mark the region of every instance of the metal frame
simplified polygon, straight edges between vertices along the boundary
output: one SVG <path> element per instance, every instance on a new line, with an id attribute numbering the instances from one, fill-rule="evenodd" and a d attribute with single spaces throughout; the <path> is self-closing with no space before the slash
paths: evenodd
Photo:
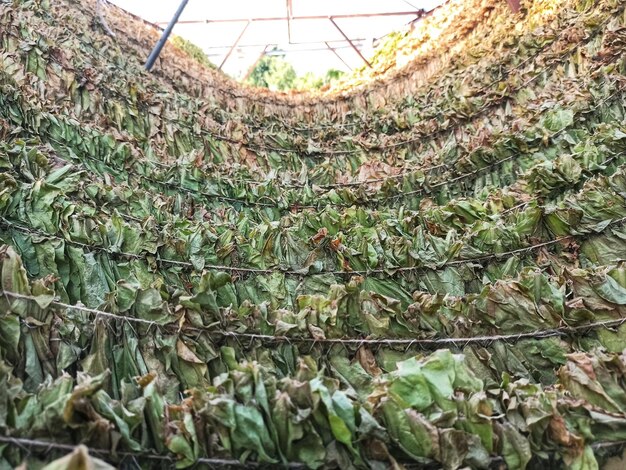
<path id="1" fill-rule="evenodd" d="M 425 12 L 417 9 L 408 11 L 354 14 L 341 14 L 330 16 L 315 15 L 293 16 L 293 0 L 286 0 L 286 17 L 271 17 L 243 18 L 191 20 L 178 21 L 179 14 L 169 23 L 168 28 L 173 24 L 211 24 L 245 22 L 245 26 L 235 41 L 230 47 L 218 69 L 221 70 L 239 44 L 248 27 L 253 22 L 276 21 L 287 21 L 288 45 L 309 44 L 318 44 L 322 43 L 327 47 L 313 50 L 330 50 L 349 70 L 353 70 L 337 51 L 337 47 L 331 47 L 330 42 L 344 42 L 351 47 L 368 67 L 372 67 L 370 63 L 361 52 L 355 41 L 363 41 L 364 39 L 349 38 L 335 20 L 340 19 L 363 18 L 399 16 L 414 16 L 419 19 Z M 294 42 L 292 35 L 292 23 L 297 20 L 329 20 L 341 35 L 344 40 L 334 41 Z M 246 45 L 239 47 L 256 47 L 265 46 L 261 56 L 256 60 L 255 65 L 268 51 L 268 45 L 260 44 Z M 212 50 L 229 46 L 212 46 Z M 155 22 L 156 25 L 166 24 L 163 22 Z M 250 74 L 250 69 L 246 75 Z"/>
<path id="2" fill-rule="evenodd" d="M 293 46 L 307 46 L 325 44 L 326 42 L 332 45 L 337 44 L 333 47 L 339 48 L 350 47 L 344 39 L 333 39 L 335 40 L 321 41 L 304 41 L 292 42 L 288 45 Z M 264 43 L 241 43 L 236 47 L 240 48 L 255 48 L 264 47 L 268 44 Z M 208 46 L 204 50 L 223 49 L 229 49 L 231 46 L 231 44 L 225 44 L 221 45 Z M 352 41 L 358 44 L 357 46 L 362 42 L 367 40 L 367 38 L 353 38 Z M 301 50 L 307 50 L 306 48 Z"/>
<path id="3" fill-rule="evenodd" d="M 271 44 L 267 45 L 263 44 L 258 44 L 254 46 L 237 46 L 240 48 L 256 48 L 263 47 L 260 58 L 256 58 L 255 64 L 264 56 L 268 56 L 277 55 L 282 56 L 288 53 L 306 52 L 337 51 L 344 49 L 351 49 L 351 45 L 345 44 L 333 46 L 328 42 L 322 42 L 323 46 L 313 47 L 307 47 L 295 49 L 296 50 L 277 49 L 277 44 Z M 207 57 L 224 57 L 223 53 L 215 53 L 208 52 Z M 351 70 L 353 68 L 344 62 L 346 61 L 342 58 L 341 60 L 347 68 Z M 217 49 L 222 49 L 226 48 L 230 50 L 230 46 L 224 46 Z M 271 48 L 272 45 L 276 48 Z"/>
<path id="4" fill-rule="evenodd" d="M 410 10 L 412 11 L 390 12 L 351 14 L 347 14 L 331 15 L 335 19 L 362 18 L 400 16 L 421 16 L 425 10 Z M 260 17 L 252 18 L 253 22 L 274 21 L 278 21 L 315 20 L 326 20 L 330 17 L 326 15 L 292 16 L 287 15 L 282 17 Z M 203 24 L 220 23 L 247 22 L 251 18 L 229 18 L 225 19 L 214 19 L 192 20 L 187 20 L 179 21 L 178 24 Z M 161 25 L 168 23 L 161 21 L 154 24 Z"/>
<path id="5" fill-rule="evenodd" d="M 245 75 L 242 79 L 244 83 L 250 76 L 253 72 L 256 67 L 266 54 L 271 45 L 269 44 L 264 46 L 264 48 L 255 61 L 248 69 Z"/>
<path id="6" fill-rule="evenodd" d="M 248 28 L 252 22 L 252 20 L 249 20 L 246 24 L 241 32 L 233 44 L 224 58 L 218 69 L 221 70 L 239 43 Z"/>
<path id="7" fill-rule="evenodd" d="M 335 20 L 340 19 L 364 18 L 398 16 L 417 16 L 413 21 L 422 17 L 426 12 L 422 9 L 415 9 L 410 11 L 352 14 L 343 14 L 328 16 L 317 15 L 299 16 L 293 16 L 293 0 L 286 0 L 286 17 L 271 17 L 245 18 L 190 20 L 178 21 L 181 15 L 190 0 L 182 0 L 172 19 L 168 22 L 157 22 L 152 24 L 157 26 L 167 24 L 159 40 L 149 56 L 145 65 L 146 70 L 151 70 L 173 29 L 176 24 L 201 24 L 245 22 L 245 26 L 235 41 L 230 47 L 219 67 L 220 71 L 239 44 L 246 31 L 252 22 L 275 21 L 287 21 L 288 44 L 308 44 L 292 42 L 292 22 L 296 20 L 329 20 L 346 42 L 370 69 L 372 64 L 366 59 L 354 42 L 361 39 L 350 39 Z M 337 48 L 330 45 L 330 41 L 309 42 L 315 44 L 323 43 L 327 49 L 331 51 L 348 69 L 352 69 L 338 53 Z M 511 10 L 515 13 L 520 11 L 520 0 L 506 0 Z M 261 54 L 245 76 L 250 75 L 252 68 L 268 53 L 269 44 L 266 44 Z M 407 0 L 402 0 L 408 5 L 414 8 L 416 7 Z M 212 50 L 229 46 L 213 46 Z M 242 47 L 258 47 L 262 45 L 247 45 Z"/>
<path id="8" fill-rule="evenodd" d="M 252 22 L 275 21 L 287 21 L 288 45 L 307 44 L 318 44 L 323 43 L 326 47 L 318 50 L 330 50 L 349 70 L 353 70 L 344 59 L 337 52 L 337 47 L 331 47 L 330 42 L 345 42 L 354 50 L 367 66 L 371 68 L 369 61 L 364 57 L 354 41 L 360 41 L 364 39 L 352 39 L 348 37 L 335 20 L 337 19 L 400 16 L 416 16 L 416 20 L 424 14 L 424 10 L 416 10 L 396 12 L 390 12 L 355 14 L 342 14 L 330 16 L 315 15 L 301 16 L 293 16 L 293 0 L 286 0 L 286 17 L 271 17 L 245 18 L 190 20 L 178 21 L 189 0 L 183 0 L 173 18 L 168 22 L 154 22 L 157 26 L 167 24 L 161 38 L 150 55 L 145 66 L 147 70 L 151 69 L 170 35 L 173 28 L 176 24 L 200 24 L 223 23 L 245 22 L 243 29 L 228 51 L 218 68 L 222 69 L 237 47 L 248 28 Z M 292 23 L 296 20 L 329 20 L 343 37 L 343 41 L 319 41 L 304 43 L 294 42 L 292 35 Z M 246 45 L 240 47 L 257 47 L 264 46 L 264 50 L 254 63 L 256 64 L 267 54 L 269 45 L 258 44 L 260 45 Z M 212 46 L 212 50 L 229 46 Z M 252 71 L 248 70 L 247 77 Z"/>
<path id="9" fill-rule="evenodd" d="M 287 16 L 288 41 L 290 45 L 292 43 L 292 39 L 291 26 L 293 15 L 293 7 L 292 0 L 286 0 Z"/>
<path id="10" fill-rule="evenodd" d="M 352 71 L 352 67 L 341 57 L 337 51 L 337 49 L 332 47 L 329 43 L 330 42 L 325 41 L 324 43 L 330 51 L 332 51 L 337 58 L 348 68 L 348 70 Z"/>
<path id="11" fill-rule="evenodd" d="M 173 29 L 187 5 L 189 0 L 182 0 L 177 10 L 167 26 L 163 32 L 161 37 L 157 43 L 149 56 L 145 65 L 145 70 L 150 71 L 154 65 Z"/>
<path id="12" fill-rule="evenodd" d="M 370 62 L 365 58 L 361 52 L 339 26 L 336 22 L 334 18 L 335 17 L 330 16 L 328 19 L 335 27 L 353 49 L 365 63 L 369 68 L 373 68 Z"/>

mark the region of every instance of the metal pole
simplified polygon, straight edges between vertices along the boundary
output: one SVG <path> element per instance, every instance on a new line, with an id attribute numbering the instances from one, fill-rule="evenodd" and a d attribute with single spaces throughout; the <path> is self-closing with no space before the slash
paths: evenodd
<path id="1" fill-rule="evenodd" d="M 292 0 L 287 0 L 287 18 L 288 36 L 288 40 L 289 44 L 292 44 L 292 36 L 291 21 L 293 17 Z"/>
<path id="2" fill-rule="evenodd" d="M 325 41 L 320 40 L 316 41 L 300 41 L 291 43 L 292 46 L 311 45 L 319 45 L 327 42 L 332 45 L 333 43 L 337 43 L 339 45 L 333 46 L 340 49 L 350 47 L 343 39 L 335 39 L 331 40 Z M 267 43 L 248 43 L 246 44 L 240 44 L 236 47 L 241 48 L 258 48 L 265 47 Z M 223 45 L 214 45 L 205 47 L 206 50 L 223 49 L 228 50 L 233 44 Z M 354 38 L 352 42 L 358 43 L 363 42 L 367 40 L 366 38 Z M 214 53 L 212 55 L 220 55 Z"/>
<path id="3" fill-rule="evenodd" d="M 161 38 L 155 46 L 147 60 L 145 67 L 146 71 L 150 71 L 154 65 L 170 35 L 174 27 L 177 23 L 187 4 L 189 0 L 182 0 L 176 12 L 166 28 L 163 32 Z"/>
<path id="4" fill-rule="evenodd" d="M 243 36 L 246 31 L 250 25 L 252 21 L 253 20 L 249 20 L 237 38 L 234 44 L 233 44 L 224 58 L 218 69 L 219 70 L 221 71 L 224 65 L 227 61 L 239 43 Z"/>
<path id="5" fill-rule="evenodd" d="M 270 46 L 268 43 L 264 48 L 263 50 L 254 63 L 248 68 L 247 72 L 241 81 L 244 82 L 248 79 L 253 72 L 256 67 L 263 58 L 268 50 Z"/>
<path id="6" fill-rule="evenodd" d="M 338 54 L 337 50 L 330 45 L 329 42 L 324 42 L 324 43 L 330 51 L 332 51 L 337 58 L 347 67 L 349 71 L 352 71 L 352 67 L 350 67 L 344 59 Z"/>
<path id="7" fill-rule="evenodd" d="M 372 66 L 368 60 L 363 56 L 361 52 L 348 37 L 335 21 L 333 16 L 327 18 L 330 20 L 330 21 L 349 44 L 365 63 L 369 68 L 372 68 Z"/>

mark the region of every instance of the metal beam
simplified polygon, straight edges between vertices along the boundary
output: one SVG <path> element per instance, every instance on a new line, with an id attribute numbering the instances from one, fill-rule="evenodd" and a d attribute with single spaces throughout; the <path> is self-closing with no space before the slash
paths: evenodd
<path id="1" fill-rule="evenodd" d="M 255 22 L 268 21 L 287 21 L 289 17 L 260 17 L 258 18 L 238 18 L 216 19 L 192 20 L 186 20 L 178 22 L 178 24 L 202 24 L 221 23 L 246 22 L 251 20 Z M 400 16 L 415 16 L 420 17 L 425 12 L 422 10 L 411 10 L 413 11 L 390 12 L 372 13 L 331 15 L 335 19 L 362 18 Z M 292 21 L 303 20 L 326 20 L 330 17 L 327 15 L 312 15 L 308 16 L 294 16 L 290 18 Z M 154 22 L 158 25 L 167 24 L 167 22 Z"/>
<path id="2" fill-rule="evenodd" d="M 293 11 L 292 0 L 286 0 L 287 6 L 287 19 L 288 37 L 288 41 L 290 45 L 292 42 L 291 24 L 291 20 L 293 17 Z"/>
<path id="3" fill-rule="evenodd" d="M 339 26 L 336 22 L 332 16 L 327 18 L 330 20 L 330 21 L 355 51 L 359 56 L 367 65 L 370 69 L 372 66 L 368 60 L 364 57 L 360 51 L 348 37 Z"/>
<path id="4" fill-rule="evenodd" d="M 319 47 L 306 47 L 295 49 L 281 49 L 271 50 L 265 54 L 271 56 L 277 56 L 275 55 L 281 56 L 289 54 L 295 54 L 304 52 L 308 52 L 327 51 L 328 47 L 323 46 Z M 333 49 L 337 50 L 342 49 L 351 49 L 351 46 L 347 45 L 342 46 L 338 46 Z"/>
<path id="5" fill-rule="evenodd" d="M 218 70 L 222 70 L 223 67 L 226 62 L 229 58 L 241 39 L 251 23 L 252 23 L 252 20 L 248 20 L 248 21 L 239 35 L 236 40 L 227 53 L 219 67 Z"/>
<path id="6" fill-rule="evenodd" d="M 417 7 L 407 0 L 401 0 L 410 7 L 416 9 L 417 11 Z"/>
<path id="7" fill-rule="evenodd" d="M 260 55 L 259 55 L 255 61 L 248 69 L 245 75 L 242 79 L 241 81 L 244 82 L 248 79 L 253 72 L 256 67 L 263 58 L 265 55 L 270 46 L 268 43 L 264 48 Z"/>
<path id="8" fill-rule="evenodd" d="M 330 40 L 326 41 L 321 40 L 315 41 L 310 41 L 294 42 L 289 45 L 294 46 L 317 45 L 323 44 L 327 41 L 332 46 L 334 42 L 337 44 L 332 47 L 339 48 L 350 47 L 344 39 L 338 39 L 334 40 Z M 248 44 L 239 44 L 238 47 L 241 48 L 256 48 L 263 47 L 267 44 L 263 43 L 252 43 Z M 203 50 L 224 49 L 228 49 L 232 46 L 229 44 L 227 45 L 217 45 L 204 47 Z M 363 41 L 366 41 L 366 38 L 356 38 L 351 40 L 356 44 Z"/>
<path id="9" fill-rule="evenodd" d="M 161 37 L 157 43 L 149 56 L 145 65 L 145 70 L 150 71 L 154 65 L 172 31 L 174 27 L 177 23 L 186 6 L 187 6 L 188 0 L 182 0 L 178 8 L 173 17 L 170 21 L 168 25 L 163 32 Z"/>
<path id="10" fill-rule="evenodd" d="M 289 54 L 295 54 L 305 52 L 309 52 L 328 51 L 328 49 L 325 45 L 318 47 L 306 47 L 295 49 L 274 49 L 266 52 L 265 55 L 272 56 L 283 56 Z M 222 53 L 209 52 L 207 55 L 209 57 L 222 57 L 225 55 Z M 351 46 L 347 45 L 335 46 L 334 50 L 351 49 Z M 238 48 L 253 47 L 251 46 L 238 46 Z M 256 48 L 263 46 L 262 44 L 255 46 Z M 318 43 L 323 45 L 323 42 Z"/>
<path id="11" fill-rule="evenodd" d="M 348 68 L 348 70 L 352 71 L 352 67 L 350 67 L 347 63 L 338 53 L 336 49 L 332 47 L 329 43 L 325 41 L 324 43 L 330 51 L 332 51 L 337 58 Z"/>

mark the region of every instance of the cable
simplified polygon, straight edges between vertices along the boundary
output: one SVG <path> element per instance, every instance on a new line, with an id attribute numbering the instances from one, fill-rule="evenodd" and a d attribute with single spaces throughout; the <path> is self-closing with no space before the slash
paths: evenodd
<path id="1" fill-rule="evenodd" d="M 365 346 L 363 345 L 401 346 L 426 350 L 436 350 L 445 347 L 453 347 L 457 349 L 462 349 L 468 346 L 475 345 L 486 347 L 499 342 L 513 344 L 526 339 L 542 339 L 587 333 L 599 329 L 617 328 L 626 323 L 626 317 L 610 320 L 597 321 L 575 326 L 561 326 L 554 328 L 540 329 L 527 332 L 508 334 L 428 339 L 402 338 L 333 338 L 293 337 L 281 335 L 271 335 L 217 330 L 207 327 L 189 327 L 179 324 L 178 318 L 172 318 L 172 322 L 164 325 L 154 321 L 104 311 L 79 305 L 72 305 L 53 300 L 48 305 L 67 310 L 72 310 L 114 320 L 145 325 L 149 327 L 161 328 L 171 325 L 178 331 L 186 333 L 205 333 L 226 338 L 257 340 L 265 344 L 282 343 L 301 343 L 308 344 Z M 0 295 L 16 299 L 37 302 L 37 298 L 30 295 L 21 294 L 9 291 L 0 291 Z M 18 313 L 10 311 L 9 314 L 20 317 Z"/>
<path id="2" fill-rule="evenodd" d="M 325 186 L 323 185 L 319 187 L 330 189 L 345 186 L 353 186 L 370 184 L 372 182 L 380 182 L 384 178 L 378 178 L 371 181 L 344 183 L 339 183 Z M 234 198 L 229 198 L 226 196 L 222 196 L 205 194 L 206 197 L 217 198 L 221 198 L 224 200 L 229 200 L 244 203 L 255 205 L 272 206 L 271 204 L 256 204 Z M 445 163 L 434 167 L 427 168 L 424 170 L 429 172 L 442 167 L 447 168 L 449 167 Z M 411 173 L 409 172 L 399 175 L 393 175 L 386 179 L 395 179 L 403 177 Z M 408 195 L 418 194 L 420 191 L 405 193 Z M 467 176 L 474 176 L 477 172 L 469 172 Z M 400 195 L 392 196 L 393 200 L 404 196 Z M 255 181 L 248 180 L 247 184 L 255 184 Z M 306 187 L 303 185 L 292 185 L 295 187 Z M 454 182 L 464 178 L 460 177 L 453 180 Z M 349 207 L 354 204 L 347 204 L 343 207 Z M 491 166 L 497 165 L 499 163 L 497 162 Z M 153 163 L 159 165 L 158 161 Z M 164 164 L 159 164 L 162 166 L 167 166 Z M 160 182 L 157 184 L 165 184 Z"/>
<path id="3" fill-rule="evenodd" d="M 107 449 L 100 449 L 89 447 L 83 445 L 91 455 L 108 457 L 112 461 L 130 459 L 157 461 L 168 464 L 173 468 L 178 460 L 172 455 L 161 455 L 148 452 L 136 452 L 114 451 Z M 68 452 L 73 452 L 77 446 L 67 444 L 63 444 L 37 439 L 32 439 L 19 437 L 3 436 L 0 435 L 0 442 L 19 447 L 23 449 L 38 448 L 47 450 L 51 449 Z M 269 464 L 251 461 L 242 462 L 238 460 L 200 457 L 196 460 L 196 464 L 202 464 L 210 466 L 212 468 L 269 468 Z M 293 463 L 281 463 L 280 468 L 299 469 L 304 469 L 309 468 L 304 464 L 292 462 Z"/>
<path id="4" fill-rule="evenodd" d="M 111 461 L 123 461 L 127 459 L 138 460 L 157 461 L 174 466 L 177 460 L 174 455 L 161 455 L 149 452 L 138 452 L 112 451 L 108 449 L 99 449 L 79 444 L 85 447 L 90 455 L 98 456 L 107 458 Z M 50 450 L 62 451 L 67 453 L 75 451 L 78 446 L 47 441 L 40 439 L 33 439 L 21 437 L 4 436 L 0 435 L 0 443 L 18 447 L 22 450 L 29 452 L 33 449 L 41 449 L 46 452 L 47 457 Z M 212 468 L 271 468 L 277 466 L 259 462 L 251 461 L 242 462 L 238 460 L 200 457 L 196 460 L 196 464 L 202 464 Z M 595 451 L 599 451 L 626 446 L 626 440 L 618 440 L 614 441 L 600 441 L 591 443 L 590 447 Z M 305 464 L 293 462 L 277 464 L 282 468 L 304 470 L 308 468 Z M 492 463 L 502 462 L 502 457 L 489 457 Z M 401 462 L 403 466 L 413 468 L 414 462 Z M 416 468 L 423 469 L 427 468 L 426 463 L 420 463 Z"/>
<path id="5" fill-rule="evenodd" d="M 371 180 L 366 180 L 361 182 L 339 183 L 328 185 L 320 185 L 321 188 L 330 189 L 347 186 L 358 186 L 370 184 L 373 182 L 379 182 L 388 179 L 396 179 L 401 178 L 418 170 L 416 170 L 398 175 L 392 175 L 386 178 L 378 178 Z M 210 194 L 204 193 L 203 197 L 216 198 L 228 201 L 251 205 L 258 205 L 268 207 L 272 207 L 271 203 L 264 203 L 252 202 L 226 196 Z M 505 159 L 482 169 L 463 174 L 458 177 L 453 179 L 452 182 L 476 175 L 480 171 L 484 171 L 494 167 L 507 160 Z M 396 200 L 405 196 L 409 196 L 426 192 L 423 188 L 419 190 L 410 192 L 399 195 L 390 196 L 391 199 Z M 446 163 L 422 169 L 427 172 L 442 168 L 450 168 Z M 263 183 L 251 180 L 241 180 L 248 184 L 261 184 Z M 319 208 L 319 206 L 313 206 L 299 205 L 293 204 L 300 208 Z M 350 207 L 355 204 L 348 203 L 343 205 L 335 204 L 336 206 Z M 367 204 L 378 204 L 385 201 L 368 201 Z M 290 187 L 299 188 L 306 187 L 305 185 L 290 185 Z M 449 183 L 449 181 L 430 187 L 435 187 L 443 186 Z M 161 164 L 158 162 L 150 162 L 156 165 L 163 166 L 167 166 L 167 164 Z M 151 180 L 157 184 L 169 184 L 153 180 Z M 193 191 L 183 188 L 179 188 L 187 192 Z M 610 98 L 616 94 L 616 92 L 609 97 Z"/>
<path id="6" fill-rule="evenodd" d="M 239 274 L 268 275 L 279 273 L 286 276 L 305 277 L 324 275 L 328 275 L 348 277 L 356 276 L 367 277 L 379 275 L 392 276 L 404 273 L 431 272 L 441 271 L 453 266 L 459 266 L 469 264 L 481 264 L 480 269 L 484 268 L 483 263 L 495 260 L 499 260 L 517 255 L 526 255 L 538 249 L 558 244 L 564 241 L 588 237 L 591 234 L 578 234 L 565 236 L 509 251 L 472 258 L 465 258 L 449 260 L 434 266 L 394 266 L 383 268 L 350 271 L 342 270 L 321 270 L 313 273 L 306 267 L 296 270 L 281 267 L 270 269 L 205 264 L 202 269 L 217 271 L 224 271 Z M 163 259 L 156 255 L 151 253 L 143 256 L 135 254 L 109 250 L 108 248 L 86 244 L 31 228 L 19 225 L 0 216 L 0 226 L 14 229 L 26 234 L 52 239 L 56 239 L 89 250 L 97 251 L 106 253 L 112 257 L 122 257 L 147 261 L 147 256 L 154 256 L 156 264 L 167 264 L 190 268 L 195 271 L 193 263 L 167 259 Z M 602 233 L 609 228 L 626 223 L 626 216 L 606 224 L 602 231 L 593 234 L 595 235 Z"/>
<path id="7" fill-rule="evenodd" d="M 54 239 L 77 246 L 89 251 L 103 252 L 113 257 L 120 257 L 147 261 L 147 257 L 154 256 L 155 260 L 158 264 L 166 264 L 193 268 L 193 263 L 161 258 L 157 254 L 147 253 L 143 256 L 133 253 L 118 251 L 114 251 L 101 246 L 87 244 L 62 237 L 29 227 L 25 227 L 0 216 L 0 226 L 18 231 L 25 234 L 38 236 L 50 239 Z"/>
<path id="8" fill-rule="evenodd" d="M 371 199 L 364 202 L 356 201 L 348 203 L 330 203 L 326 204 L 335 207 L 349 207 L 362 205 L 377 206 L 384 204 L 388 200 L 395 201 L 402 198 L 416 195 L 429 193 L 437 189 L 465 179 L 471 178 L 483 172 L 488 171 L 502 164 L 515 158 L 516 154 L 469 172 L 457 174 L 455 178 L 442 181 L 431 185 L 425 184 L 425 186 L 416 190 L 388 196 L 378 199 Z M 283 211 L 288 211 L 308 209 L 322 209 L 323 205 L 312 205 L 295 203 L 285 207 L 281 207 L 267 195 L 271 202 L 252 201 L 223 195 L 208 193 L 183 187 L 178 184 L 158 180 L 149 176 L 143 176 L 140 181 L 148 181 L 157 185 L 165 186 L 208 199 L 217 199 L 249 206 L 256 206 L 274 208 Z M 595 112 L 599 107 L 609 102 L 622 91 L 620 82 L 613 82 L 611 86 L 617 86 L 616 90 L 598 102 L 593 108 L 581 111 L 580 114 Z M 109 173 L 119 172 L 103 161 L 88 154 L 84 154 L 86 158 L 105 166 L 109 169 Z M 553 133 L 549 138 L 553 139 L 569 128 L 564 128 Z M 49 136 L 48 139 L 65 148 L 65 144 Z M 145 164 L 154 164 L 158 166 L 167 166 L 145 159 Z M 421 169 L 423 171 L 439 169 L 442 165 Z M 286 185 L 286 187 L 300 188 L 307 187 L 303 185 Z M 388 179 L 406 176 L 407 175 L 393 175 Z M 333 188 L 341 186 L 341 184 L 329 185 Z M 369 180 L 357 184 L 370 184 Z M 243 180 L 239 182 L 254 182 L 250 180 L 245 181 Z M 413 172 L 420 170 L 416 168 Z M 60 117 L 56 119 L 64 119 Z"/>
<path id="9" fill-rule="evenodd" d="M 517 205 L 501 212 L 500 215 L 506 215 L 515 211 L 526 207 L 531 203 L 536 201 L 536 198 Z M 619 152 L 618 154 L 600 163 L 603 166 L 608 166 L 625 154 L 623 152 Z M 125 213 L 121 213 L 120 216 L 125 219 L 137 223 L 141 224 L 144 220 Z M 56 157 L 74 167 L 79 168 L 79 166 L 72 163 L 59 157 Z M 201 224 L 197 221 L 184 217 L 184 218 L 193 222 L 193 223 L 198 222 L 198 229 Z M 96 211 L 100 210 L 96 204 L 95 206 L 90 206 Z M 158 229 L 163 229 L 160 223 L 156 222 Z M 82 244 L 81 246 L 89 248 L 89 245 Z M 132 254 L 121 254 L 127 256 L 132 257 Z M 210 224 L 215 228 L 216 224 Z M 546 206 L 539 206 L 540 208 L 544 208 Z M 107 216 L 110 214 L 106 213 L 103 215 Z M 92 172 L 90 176 L 94 176 Z M 85 167 L 82 163 L 81 166 Z M 88 167 L 86 171 L 89 171 Z M 8 223 L 5 218 L 6 223 Z"/>
<path id="10" fill-rule="evenodd" d="M 480 262 L 487 261 L 491 259 L 497 259 L 503 256 L 508 256 L 533 251 L 539 248 L 557 243 L 564 239 L 558 239 L 540 244 L 511 251 L 504 254 L 495 254 L 480 258 L 474 258 L 470 261 Z M 416 270 L 416 267 L 393 267 L 386 269 L 359 271 L 347 271 L 333 272 L 334 275 L 339 275 L 338 273 L 349 275 L 358 275 L 365 276 L 373 274 L 387 274 L 409 270 Z M 58 236 L 52 236 L 65 242 L 72 243 L 89 250 L 97 250 L 133 259 L 146 259 L 136 254 L 113 251 L 109 251 L 103 248 L 72 241 Z M 260 269 L 240 268 L 221 266 L 215 266 L 214 269 L 221 270 L 226 270 L 231 269 L 245 273 L 268 274 L 267 270 Z M 33 229 L 29 227 L 20 226 L 16 223 L 10 222 L 6 219 L 0 219 L 3 225 L 15 228 L 25 233 L 32 233 Z M 507 214 L 539 200 L 536 198 L 515 206 L 500 213 L 501 214 Z M 165 264 L 174 264 L 187 267 L 193 267 L 190 263 L 186 263 L 178 261 L 164 259 L 160 261 L 157 257 L 157 262 Z M 445 267 L 452 266 L 459 264 L 465 264 L 470 260 L 453 260 L 445 263 Z M 619 154 L 602 163 L 603 166 L 609 165 L 624 153 L 620 152 Z M 142 223 L 141 219 L 123 214 L 120 215 L 124 218 L 131 219 L 133 222 Z M 37 235 L 45 237 L 50 237 L 51 235 L 45 232 L 40 231 Z M 291 272 L 291 274 L 307 274 L 300 270 Z M 311 274 L 323 274 L 328 271 L 326 271 Z M 286 271 L 279 268 L 279 272 L 286 272 Z M 539 207 L 545 210 L 545 205 Z M 97 205 L 92 208 L 98 210 Z M 162 227 L 159 223 L 157 227 Z"/>
<path id="11" fill-rule="evenodd" d="M 509 161 L 515 160 L 522 155 L 517 153 L 466 173 L 451 172 L 442 176 L 449 176 L 445 180 L 432 184 L 424 182 L 422 187 L 416 190 L 403 192 L 381 198 L 374 198 L 363 202 L 357 201 L 346 203 L 335 203 L 329 202 L 324 205 L 317 205 L 294 203 L 286 207 L 280 207 L 276 202 L 268 203 L 213 194 L 189 189 L 173 183 L 165 182 L 143 175 L 143 180 L 180 190 L 190 194 L 196 194 L 209 199 L 218 199 L 242 204 L 248 206 L 255 206 L 268 207 L 286 211 L 311 209 L 319 210 L 328 205 L 335 207 L 371 206 L 376 207 L 383 205 L 388 201 L 395 201 L 417 195 L 429 194 L 438 189 L 466 179 L 470 179 L 480 174 L 491 170 Z M 622 91 L 620 82 L 615 82 L 611 85 L 617 85 L 617 89 L 608 96 L 601 100 L 590 109 L 581 111 L 580 114 L 585 114 L 593 112 L 609 102 Z M 446 164 L 442 164 L 423 169 L 417 168 L 410 172 L 374 180 L 381 181 L 403 177 L 421 171 L 428 172 L 443 168 L 448 169 L 455 168 Z M 364 181 L 359 183 L 337 184 L 324 186 L 320 188 L 329 188 L 329 192 L 336 188 L 349 185 L 353 186 L 369 184 L 373 181 Z M 90 155 L 86 155 L 86 158 L 99 163 L 112 170 L 117 171 L 106 163 Z M 567 131 L 570 127 L 565 127 L 547 137 L 547 139 L 553 139 Z M 308 187 L 304 185 L 283 185 L 284 187 L 295 189 Z M 53 138 L 47 139 L 62 145 L 66 145 Z M 240 181 L 240 183 L 255 183 L 262 184 L 262 182 L 246 181 Z M 147 159 L 146 163 L 154 163 Z M 456 174 L 457 176 L 449 178 Z"/>

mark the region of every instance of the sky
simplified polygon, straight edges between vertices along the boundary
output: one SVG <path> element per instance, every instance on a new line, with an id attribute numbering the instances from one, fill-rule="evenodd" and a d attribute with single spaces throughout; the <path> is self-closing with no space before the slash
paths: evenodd
<path id="1" fill-rule="evenodd" d="M 440 4 L 442 0 L 292 0 L 292 16 L 324 16 L 324 19 L 308 20 L 292 20 L 290 45 L 287 21 L 254 21 L 248 24 L 248 19 L 258 17 L 287 17 L 287 0 L 190 0 L 179 21 L 198 20 L 237 19 L 242 21 L 224 23 L 178 24 L 173 33 L 191 41 L 203 49 L 215 64 L 220 65 L 232 45 L 246 28 L 237 48 L 224 64 L 223 70 L 235 78 L 243 75 L 262 53 L 266 45 L 286 52 L 285 59 L 291 62 L 299 76 L 309 71 L 322 76 L 330 68 L 346 71 L 363 65 L 362 59 L 343 39 L 341 34 L 327 17 L 335 15 L 362 13 L 407 12 L 423 9 L 428 11 Z M 336 18 L 336 22 L 349 38 L 359 45 L 362 53 L 367 59 L 373 52 L 373 40 L 404 27 L 417 16 L 414 15 L 361 18 Z M 181 0 L 108 0 L 113 3 L 151 22 L 169 22 Z M 327 48 L 323 40 L 336 47 L 340 58 Z"/>

